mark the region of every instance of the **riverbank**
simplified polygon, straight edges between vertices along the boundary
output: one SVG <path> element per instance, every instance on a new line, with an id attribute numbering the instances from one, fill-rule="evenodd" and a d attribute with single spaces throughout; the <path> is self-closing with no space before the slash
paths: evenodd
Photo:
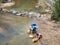
<path id="1" fill-rule="evenodd" d="M 59 37 L 60 39 L 60 28 L 59 24 L 54 23 L 50 21 L 48 21 L 42 18 L 38 19 L 40 20 L 35 19 L 36 23 L 37 21 L 38 28 L 38 32 L 42 34 L 43 38 L 40 40 L 39 45 L 60 45 L 59 41 L 60 43 Z"/>

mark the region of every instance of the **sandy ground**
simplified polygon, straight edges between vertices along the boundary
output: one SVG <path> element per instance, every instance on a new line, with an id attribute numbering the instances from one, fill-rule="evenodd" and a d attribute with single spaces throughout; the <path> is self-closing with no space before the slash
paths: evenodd
<path id="1" fill-rule="evenodd" d="M 60 25 L 58 24 L 53 23 L 50 21 L 45 20 L 47 19 L 41 18 L 39 20 L 35 19 L 36 23 L 37 21 L 38 28 L 38 32 L 42 34 L 43 37 L 42 38 L 38 43 L 37 45 L 60 45 Z"/>

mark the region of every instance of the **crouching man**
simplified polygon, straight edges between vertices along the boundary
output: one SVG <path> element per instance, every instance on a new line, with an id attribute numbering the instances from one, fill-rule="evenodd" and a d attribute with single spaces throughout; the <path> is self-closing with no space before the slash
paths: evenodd
<path id="1" fill-rule="evenodd" d="M 31 24 L 30 28 L 30 32 L 33 34 L 36 34 L 37 32 L 37 25 L 35 24 Z"/>

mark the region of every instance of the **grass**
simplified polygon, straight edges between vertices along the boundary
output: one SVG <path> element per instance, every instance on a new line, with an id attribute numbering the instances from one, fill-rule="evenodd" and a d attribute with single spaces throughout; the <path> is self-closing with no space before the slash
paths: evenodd
<path id="1" fill-rule="evenodd" d="M 15 3 L 17 3 L 13 6 L 7 9 L 12 9 L 23 10 L 29 10 L 34 9 L 35 6 L 37 2 L 37 0 L 15 0 Z"/>

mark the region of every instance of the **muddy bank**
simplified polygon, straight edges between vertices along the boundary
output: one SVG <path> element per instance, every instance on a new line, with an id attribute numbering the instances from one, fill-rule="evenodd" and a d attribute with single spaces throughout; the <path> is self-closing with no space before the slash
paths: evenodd
<path id="1" fill-rule="evenodd" d="M 53 23 L 50 21 L 48 21 L 43 18 L 41 19 L 40 17 L 40 20 L 36 20 L 38 19 L 34 20 L 36 21 L 39 28 L 38 27 L 38 32 L 42 34 L 43 38 L 40 40 L 40 44 L 38 45 L 60 45 L 59 41 L 60 43 L 60 38 L 59 40 L 60 36 L 60 27 L 59 26 L 60 24 Z"/>

